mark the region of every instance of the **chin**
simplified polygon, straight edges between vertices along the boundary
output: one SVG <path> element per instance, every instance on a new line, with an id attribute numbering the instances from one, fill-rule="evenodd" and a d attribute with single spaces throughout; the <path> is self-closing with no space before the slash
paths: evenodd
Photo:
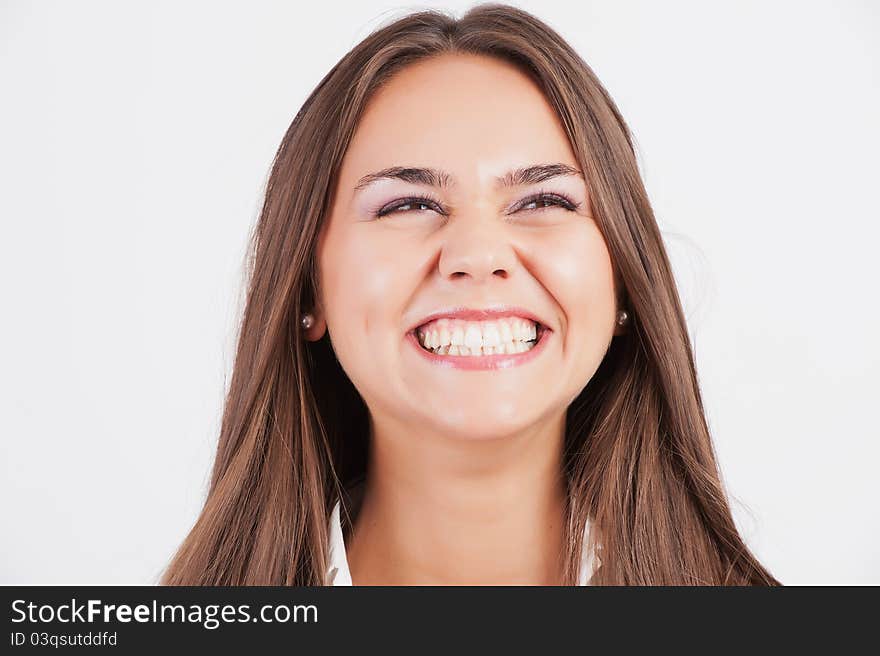
<path id="1" fill-rule="evenodd" d="M 438 434 L 469 441 L 481 441 L 507 438 L 529 429 L 535 422 L 540 420 L 540 413 L 531 408 L 519 407 L 509 402 L 497 406 L 495 412 L 487 412 L 485 406 L 464 409 L 460 408 L 456 409 L 448 408 L 442 414 L 426 417 L 419 423 L 424 426 L 432 426 Z"/>

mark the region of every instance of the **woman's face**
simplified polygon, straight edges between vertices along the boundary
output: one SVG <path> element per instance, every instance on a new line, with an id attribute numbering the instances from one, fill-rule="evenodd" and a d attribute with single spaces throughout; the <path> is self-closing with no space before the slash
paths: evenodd
<path id="1" fill-rule="evenodd" d="M 375 424 L 473 440 L 509 435 L 560 417 L 592 377 L 606 352 L 615 329 L 615 289 L 609 253 L 592 214 L 585 181 L 578 173 L 503 185 L 496 179 L 532 166 L 559 165 L 580 169 L 554 110 L 531 80 L 511 65 L 482 56 L 446 55 L 406 67 L 371 99 L 344 158 L 330 214 L 322 230 L 319 248 L 321 298 L 309 339 L 320 338 L 326 326 L 338 360 L 366 402 Z M 533 352 L 512 356 L 506 351 L 472 360 L 473 355 L 433 356 L 408 334 L 430 315 L 456 308 L 489 309 L 510 305 L 526 310 L 549 329 Z M 516 310 L 488 323 L 451 319 L 431 325 L 438 339 L 481 345 L 516 337 Z M 443 180 L 434 180 L 367 177 L 394 167 L 434 169 Z M 553 204 L 568 199 L 577 209 Z M 404 199 L 415 196 L 430 199 L 407 203 Z M 541 192 L 545 200 L 527 202 Z"/>

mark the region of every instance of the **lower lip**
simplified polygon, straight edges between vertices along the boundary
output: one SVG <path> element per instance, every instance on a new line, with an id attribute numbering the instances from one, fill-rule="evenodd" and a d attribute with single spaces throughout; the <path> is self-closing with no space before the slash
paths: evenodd
<path id="1" fill-rule="evenodd" d="M 406 338 L 423 357 L 433 364 L 452 368 L 470 370 L 487 370 L 508 368 L 524 364 L 534 359 L 544 351 L 547 343 L 553 331 L 544 327 L 533 348 L 522 353 L 510 354 L 499 354 L 475 356 L 461 356 L 439 355 L 425 349 L 421 346 L 414 331 L 408 332 Z"/>

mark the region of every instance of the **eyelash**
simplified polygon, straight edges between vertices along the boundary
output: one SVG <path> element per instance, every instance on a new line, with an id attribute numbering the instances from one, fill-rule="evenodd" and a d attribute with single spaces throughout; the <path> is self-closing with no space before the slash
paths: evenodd
<path id="1" fill-rule="evenodd" d="M 428 195 L 422 196 L 411 196 L 399 199 L 374 211 L 373 216 L 378 219 L 385 217 L 408 205 L 433 205 L 438 208 L 441 204 L 439 200 Z M 532 203 L 549 202 L 554 206 L 563 208 L 569 211 L 576 211 L 582 203 L 575 203 L 569 198 L 563 194 L 540 191 L 528 197 L 519 203 L 520 208 Z M 539 207 L 528 211 L 542 211 L 551 207 Z M 445 215 L 445 211 L 437 210 L 441 214 Z"/>

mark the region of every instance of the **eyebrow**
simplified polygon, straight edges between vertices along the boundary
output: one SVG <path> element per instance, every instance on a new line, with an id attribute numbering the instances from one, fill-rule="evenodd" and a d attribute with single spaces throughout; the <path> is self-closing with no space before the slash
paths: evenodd
<path id="1" fill-rule="evenodd" d="M 455 184 L 455 178 L 448 173 L 434 168 L 396 166 L 363 176 L 354 188 L 355 192 L 363 189 L 376 181 L 386 179 L 398 179 L 407 182 L 420 185 L 447 188 Z M 497 187 L 513 187 L 533 184 L 545 181 L 554 177 L 574 175 L 584 178 L 583 173 L 577 169 L 561 163 L 528 166 L 512 170 L 501 176 L 496 177 L 494 181 Z"/>

